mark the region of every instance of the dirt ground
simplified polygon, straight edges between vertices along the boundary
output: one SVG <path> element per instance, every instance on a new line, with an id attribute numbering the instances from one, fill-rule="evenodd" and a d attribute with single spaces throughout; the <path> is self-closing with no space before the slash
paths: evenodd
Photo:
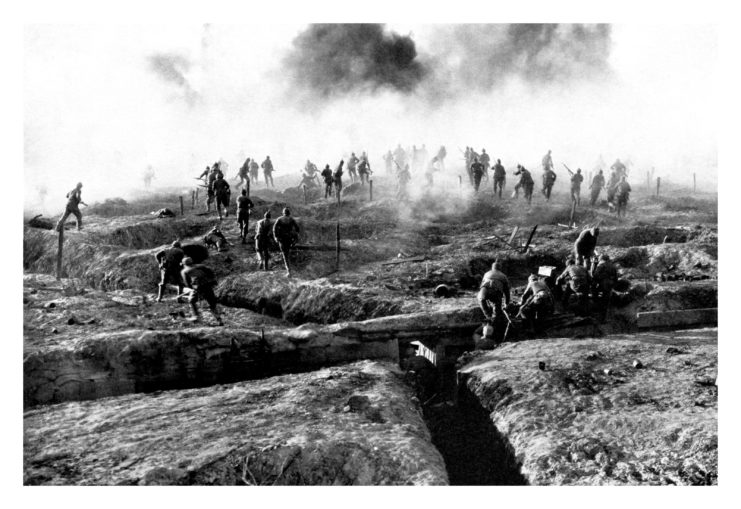
<path id="1" fill-rule="evenodd" d="M 247 244 L 240 244 L 234 210 L 220 222 L 214 212 L 205 215 L 203 199 L 192 211 L 188 198 L 184 217 L 179 214 L 178 194 L 189 198 L 189 190 L 170 191 L 127 202 L 111 200 L 90 207 L 85 213 L 85 230 L 65 232 L 62 281 L 55 280 L 57 233 L 24 225 L 24 355 L 36 374 L 46 369 L 37 359 L 77 359 L 83 344 L 88 352 L 118 352 L 115 338 L 161 346 L 186 337 L 209 346 L 184 363 L 213 366 L 207 350 L 213 346 L 228 357 L 217 337 L 282 337 L 298 325 L 299 336 L 316 327 L 351 322 L 366 323 L 429 316 L 429 324 L 482 320 L 475 297 L 482 274 L 498 259 L 511 280 L 515 301 L 523 292 L 528 276 L 545 264 L 561 271 L 581 228 L 600 226 L 599 250 L 615 259 L 622 282 L 605 319 L 594 315 L 596 335 L 637 331 L 636 312 L 716 307 L 718 278 L 717 196 L 666 187 L 671 196 L 655 197 L 637 184 L 625 219 L 619 219 L 602 203 L 595 207 L 581 205 L 575 215 L 576 228 L 568 228 L 571 209 L 566 190 L 558 189 L 547 204 L 539 194 L 529 207 L 522 199 L 496 198 L 487 186 L 476 197 L 452 176 L 446 193 L 416 192 L 414 201 L 397 201 L 392 180 L 376 177 L 372 202 L 367 187 L 350 187 L 339 208 L 341 247 L 339 270 L 336 264 L 337 202 L 309 193 L 307 203 L 296 189 L 280 192 L 257 186 L 251 191 L 255 207 Z M 718 404 L 707 395 L 713 386 L 690 382 L 693 366 L 717 361 L 717 352 L 702 333 L 697 345 L 687 338 L 687 353 L 666 355 L 667 346 L 650 347 L 645 334 L 631 344 L 630 338 L 544 339 L 508 344 L 490 354 L 493 363 L 502 356 L 503 380 L 519 365 L 529 377 L 535 361 L 537 377 L 552 376 L 550 383 L 528 379 L 515 392 L 531 404 L 517 407 L 520 422 L 536 422 L 530 431 L 511 431 L 512 423 L 488 407 L 499 404 L 484 382 L 474 387 L 471 382 L 491 371 L 472 369 L 468 384 L 473 398 L 467 406 L 427 413 L 428 423 L 447 461 L 458 461 L 461 467 L 447 466 L 454 484 L 667 484 L 697 484 L 717 482 L 717 445 L 711 445 Z M 220 282 L 216 290 L 226 326 L 220 329 L 202 304 L 204 324 L 190 323 L 188 305 L 177 303 L 173 286 L 162 303 L 155 302 L 159 273 L 154 254 L 178 238 L 183 244 L 202 245 L 205 232 L 219 224 L 232 245 L 222 252 L 211 250 L 204 263 L 215 271 Z M 254 224 L 268 210 L 275 219 L 287 205 L 302 228 L 297 249 L 292 253 L 293 277 L 286 276 L 279 253 L 274 250 L 270 272 L 259 271 L 254 245 Z M 109 419 L 141 398 L 154 402 L 200 395 L 217 400 L 221 386 L 194 390 L 174 384 L 169 392 L 29 408 L 26 424 L 45 422 L 44 434 L 56 434 L 53 418 L 79 407 Z M 136 471 L 115 479 L 71 473 L 68 478 L 36 466 L 28 455 L 26 483 L 142 483 L 146 472 Z M 352 473 L 335 471 L 338 483 L 447 483 L 447 477 L 362 473 L 361 467 L 350 461 Z M 312 478 L 308 470 L 278 477 L 285 446 L 280 454 L 265 460 L 264 482 L 331 483 L 330 475 Z M 504 473 L 470 477 L 466 459 L 483 448 L 499 451 L 485 464 L 505 467 Z M 135 460 L 158 469 L 172 482 L 208 482 L 198 474 L 181 475 L 184 467 L 154 464 L 155 459 Z M 483 433 L 484 441 L 473 445 L 441 432 L 444 428 Z M 582 348 L 600 353 L 619 375 L 601 376 L 601 360 L 581 360 Z M 570 450 L 565 444 L 582 436 L 600 441 L 603 433 L 611 437 L 599 446 Z M 538 371 L 535 350 L 542 344 L 555 371 Z M 669 429 L 674 418 L 696 431 L 697 442 Z M 644 433 L 634 455 L 624 441 L 628 429 Z M 626 350 L 650 368 L 633 372 L 624 366 Z M 597 396 L 573 393 L 565 378 L 595 388 Z M 147 212 L 166 206 L 176 211 L 176 218 L 156 219 Z M 539 414 L 544 404 L 567 420 L 553 424 Z M 310 453 L 329 456 L 366 454 L 331 448 Z M 41 434 L 26 434 L 27 448 L 41 451 Z M 316 372 L 278 377 L 287 384 L 320 375 Z M 685 369 L 658 370 L 659 362 L 690 362 Z M 53 468 L 70 468 L 78 448 Z M 439 299 L 434 288 L 446 284 L 452 296 Z M 611 407 L 585 421 L 579 421 L 601 405 Z M 318 406 L 313 413 L 322 414 L 335 418 L 329 407 Z M 537 229 L 527 250 L 521 249 L 536 224 Z M 429 439 L 422 433 L 416 446 L 429 447 Z M 338 433 L 355 433 L 337 420 Z M 493 412 L 492 429 L 480 416 Z M 462 407 L 474 427 L 459 419 Z M 456 459 L 449 450 L 470 450 Z M 73 418 L 58 431 L 74 429 Z M 141 415 L 156 411 L 154 406 L 144 406 Z M 633 385 L 636 379 L 649 384 L 648 389 Z M 219 481 L 237 479 L 232 470 Z M 116 365 L 105 360 L 101 373 Z M 116 451 L 100 450 L 100 461 L 108 454 Z"/>
<path id="2" fill-rule="evenodd" d="M 410 404 L 411 393 L 402 380 L 402 373 L 393 364 L 365 362 L 300 374 L 185 391 L 170 391 L 48 406 L 24 413 L 24 485 L 183 485 L 188 484 L 251 485 L 439 485 L 448 482 L 442 458 L 431 443 L 419 407 Z"/>

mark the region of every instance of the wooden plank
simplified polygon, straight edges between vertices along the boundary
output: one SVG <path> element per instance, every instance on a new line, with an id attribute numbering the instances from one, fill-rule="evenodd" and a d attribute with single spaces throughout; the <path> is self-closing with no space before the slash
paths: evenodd
<path id="1" fill-rule="evenodd" d="M 717 324 L 717 308 L 702 308 L 698 309 L 663 311 L 643 312 L 637 314 L 637 324 L 639 328 L 680 326 L 706 324 Z"/>
<path id="2" fill-rule="evenodd" d="M 382 262 L 381 265 L 392 265 L 410 262 L 418 262 L 423 261 L 427 258 L 424 256 L 415 256 L 417 257 L 406 258 L 393 260 L 385 262 Z"/>
<path id="3" fill-rule="evenodd" d="M 527 252 L 527 251 L 536 232 L 538 225 L 536 224 L 533 228 L 525 245 L 523 249 L 523 253 Z"/>
<path id="4" fill-rule="evenodd" d="M 516 235 L 519 231 L 519 226 L 516 226 L 511 235 L 509 239 L 508 244 L 512 245 L 513 242 Z"/>

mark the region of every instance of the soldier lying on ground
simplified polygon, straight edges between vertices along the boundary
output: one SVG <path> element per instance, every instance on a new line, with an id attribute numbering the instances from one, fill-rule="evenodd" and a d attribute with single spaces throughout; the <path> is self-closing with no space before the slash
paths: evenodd
<path id="1" fill-rule="evenodd" d="M 214 226 L 206 235 L 204 238 L 204 242 L 208 248 L 216 248 L 220 252 L 226 250 L 229 243 L 225 236 L 223 234 L 218 226 Z"/>

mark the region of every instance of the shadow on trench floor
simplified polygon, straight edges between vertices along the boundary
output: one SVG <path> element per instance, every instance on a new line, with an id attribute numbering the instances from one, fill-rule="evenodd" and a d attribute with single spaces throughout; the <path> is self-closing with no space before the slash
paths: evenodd
<path id="1" fill-rule="evenodd" d="M 493 425 L 487 412 L 466 388 L 461 386 L 457 405 L 453 406 L 445 403 L 424 408 L 425 419 L 432 435 L 432 441 L 444 458 L 451 485 L 526 485 L 527 481 L 523 476 L 512 452 L 512 447 Z"/>

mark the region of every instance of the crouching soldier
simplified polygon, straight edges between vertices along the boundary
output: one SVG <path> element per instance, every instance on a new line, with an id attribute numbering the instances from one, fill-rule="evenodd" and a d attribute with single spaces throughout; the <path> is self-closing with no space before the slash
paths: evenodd
<path id="1" fill-rule="evenodd" d="M 544 281 L 540 281 L 536 275 L 530 275 L 527 288 L 523 294 L 519 311 L 518 317 L 523 319 L 529 323 L 531 331 L 535 332 L 537 327 L 544 319 L 553 314 L 554 310 L 554 301 L 553 296 L 548 286 Z"/>
<path id="2" fill-rule="evenodd" d="M 593 271 L 592 280 L 593 287 L 592 292 L 594 299 L 599 303 L 604 319 L 608 310 L 610 298 L 614 287 L 618 280 L 618 274 L 617 269 L 611 261 L 607 254 L 601 254 L 599 262 Z"/>
<path id="3" fill-rule="evenodd" d="M 591 265 L 599 233 L 599 227 L 593 227 L 595 228 L 586 229 L 581 232 L 574 245 L 574 254 L 579 265 L 584 265 L 589 270 L 591 270 Z"/>
<path id="4" fill-rule="evenodd" d="M 283 258 L 288 277 L 291 276 L 289 261 L 290 250 L 298 239 L 299 227 L 295 220 L 291 217 L 289 208 L 284 208 L 282 216 L 276 220 L 273 226 L 273 235 L 278 245 Z"/>
<path id="5" fill-rule="evenodd" d="M 214 293 L 214 288 L 217 283 L 215 275 L 212 270 L 204 265 L 198 264 L 193 264 L 191 257 L 185 257 L 182 261 L 183 269 L 181 273 L 181 277 L 187 288 L 187 299 L 191 306 L 194 316 L 192 321 L 200 321 L 200 315 L 197 304 L 199 299 L 205 300 L 208 304 L 212 313 L 220 326 L 224 324 L 218 311 L 216 297 Z"/>
<path id="6" fill-rule="evenodd" d="M 246 189 L 242 189 L 241 194 L 237 199 L 237 220 L 240 230 L 241 243 L 245 245 L 248 229 L 249 216 L 252 208 L 254 208 L 254 204 L 248 196 Z"/>
<path id="7" fill-rule="evenodd" d="M 209 249 L 215 247 L 220 252 L 227 250 L 227 246 L 230 245 L 228 241 L 221 231 L 218 226 L 214 226 L 206 235 L 204 238 L 204 242 Z"/>
<path id="8" fill-rule="evenodd" d="M 560 285 L 565 284 L 562 301 L 565 306 L 568 306 L 571 295 L 576 295 L 578 299 L 580 308 L 585 304 L 590 290 L 590 275 L 586 268 L 580 265 L 576 265 L 574 259 L 570 258 L 567 262 L 567 267 L 557 279 L 555 284 Z"/>
<path id="9" fill-rule="evenodd" d="M 510 285 L 507 277 L 500 269 L 499 262 L 494 262 L 490 271 L 485 274 L 482 281 L 478 295 L 478 299 L 480 307 L 487 320 L 493 321 L 499 321 L 503 316 L 503 311 L 502 302 L 509 306 L 510 298 Z"/>
<path id="10" fill-rule="evenodd" d="M 156 253 L 155 257 L 159 265 L 161 278 L 158 288 L 157 302 L 161 302 L 166 285 L 170 282 L 174 282 L 178 287 L 178 298 L 183 292 L 183 283 L 180 274 L 181 263 L 184 257 L 184 252 L 179 241 L 174 241 L 171 246 Z"/>
<path id="11" fill-rule="evenodd" d="M 266 211 L 263 219 L 257 222 L 255 229 L 255 246 L 260 262 L 260 269 L 269 270 L 270 248 L 270 234 L 272 230 L 271 215 L 269 211 Z"/>

